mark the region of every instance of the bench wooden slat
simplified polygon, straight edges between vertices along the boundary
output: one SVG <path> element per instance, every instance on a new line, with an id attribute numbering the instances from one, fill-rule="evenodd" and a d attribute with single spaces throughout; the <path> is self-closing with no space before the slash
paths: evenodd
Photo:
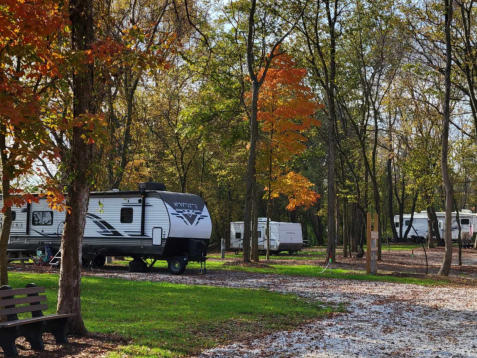
<path id="1" fill-rule="evenodd" d="M 42 311 L 47 309 L 48 308 L 47 304 L 41 304 L 37 305 L 32 305 L 9 308 L 0 309 L 0 315 L 8 315 L 21 313 L 37 311 Z"/>
<path id="2" fill-rule="evenodd" d="M 41 293 L 45 292 L 45 288 L 43 287 L 27 287 L 29 288 L 9 289 L 0 290 L 0 298 L 13 296 L 20 295 L 25 295 L 30 294 Z"/>
<path id="3" fill-rule="evenodd" d="M 16 305 L 28 303 L 34 303 L 38 302 L 46 301 L 46 296 L 41 295 L 39 296 L 34 296 L 22 297 L 18 298 L 4 299 L 0 300 L 0 308 L 5 307 L 11 305 Z"/>
<path id="4" fill-rule="evenodd" d="M 0 322 L 0 328 L 6 328 L 13 327 L 26 324 L 30 324 L 49 320 L 68 318 L 73 316 L 75 314 L 52 314 L 52 315 L 23 319 L 12 321 L 8 321 Z"/>

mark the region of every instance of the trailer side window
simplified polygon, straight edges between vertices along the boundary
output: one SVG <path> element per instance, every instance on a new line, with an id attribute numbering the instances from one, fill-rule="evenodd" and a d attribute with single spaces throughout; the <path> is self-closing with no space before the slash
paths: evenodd
<path id="1" fill-rule="evenodd" d="M 32 214 L 32 225 L 37 226 L 42 226 L 53 225 L 53 212 L 51 211 L 33 211 Z"/>
<path id="2" fill-rule="evenodd" d="M 396 222 L 395 225 L 396 228 L 399 228 L 399 222 Z"/>
<path id="3" fill-rule="evenodd" d="M 127 208 L 121 208 L 120 215 L 120 222 L 123 223 L 132 223 L 133 221 L 133 208 L 129 208 L 129 207 Z"/>
<path id="4" fill-rule="evenodd" d="M 461 219 L 461 224 L 464 225 L 469 225 L 470 221 L 469 219 L 465 218 L 466 219 Z"/>
<path id="5" fill-rule="evenodd" d="M 238 239 L 242 238 L 241 237 L 241 232 L 236 232 L 235 234 L 235 238 Z"/>
<path id="6" fill-rule="evenodd" d="M 261 238 L 261 231 L 258 231 L 258 238 Z"/>
<path id="7" fill-rule="evenodd" d="M 405 222 L 405 226 L 409 226 L 410 224 L 410 220 L 406 220 Z"/>
<path id="8" fill-rule="evenodd" d="M 16 220 L 16 211 L 12 211 L 11 214 L 11 220 L 14 221 Z"/>

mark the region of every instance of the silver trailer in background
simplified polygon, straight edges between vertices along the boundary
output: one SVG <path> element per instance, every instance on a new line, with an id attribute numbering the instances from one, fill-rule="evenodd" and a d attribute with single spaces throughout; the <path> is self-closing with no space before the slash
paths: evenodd
<path id="1" fill-rule="evenodd" d="M 129 267 L 131 271 L 144 271 L 147 267 L 144 259 L 167 260 L 170 272 L 181 275 L 189 261 L 204 262 L 212 229 L 211 219 L 203 199 L 196 195 L 190 194 L 169 192 L 162 186 L 157 183 L 146 183 L 141 185 L 139 191 L 123 191 L 91 192 L 90 197 L 82 246 L 83 263 L 99 267 L 104 265 L 106 256 L 125 256 L 134 258 Z M 9 257 L 29 255 L 35 255 L 38 249 L 48 247 L 51 252 L 59 250 L 65 217 L 65 213 L 51 210 L 45 198 L 40 198 L 38 203 L 33 202 L 19 207 L 13 207 L 13 222 L 8 247 Z"/>
<path id="2" fill-rule="evenodd" d="M 273 252 L 278 253 L 282 251 L 288 251 L 290 254 L 303 249 L 303 241 L 301 225 L 300 223 L 281 222 L 270 221 L 270 251 Z M 230 222 L 230 249 L 232 250 L 239 251 L 243 249 L 244 221 Z M 259 250 L 264 251 L 267 249 L 267 245 L 266 230 L 267 222 L 266 218 L 258 218 L 258 244 Z"/>

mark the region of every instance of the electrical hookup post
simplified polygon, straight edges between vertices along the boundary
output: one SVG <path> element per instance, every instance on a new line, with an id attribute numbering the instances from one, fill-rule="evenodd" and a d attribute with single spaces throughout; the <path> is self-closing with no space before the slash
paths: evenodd
<path id="1" fill-rule="evenodd" d="M 379 233 L 378 235 L 379 226 L 378 215 L 375 213 L 372 214 L 368 212 L 367 215 L 367 241 L 366 264 L 366 269 L 368 274 L 377 274 L 377 260 L 378 243 Z"/>
<path id="2" fill-rule="evenodd" d="M 224 260 L 225 258 L 225 254 L 226 248 L 225 239 L 223 238 L 221 238 L 221 259 Z"/>

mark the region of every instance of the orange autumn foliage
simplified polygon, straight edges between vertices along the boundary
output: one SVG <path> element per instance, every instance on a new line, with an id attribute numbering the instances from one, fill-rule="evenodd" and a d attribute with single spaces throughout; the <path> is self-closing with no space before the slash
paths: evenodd
<path id="1" fill-rule="evenodd" d="M 50 0 L 31 0 L 27 1 L 9 0 L 0 0 L 0 135 L 5 144 L 2 176 L 10 182 L 23 176 L 34 173 L 34 162 L 40 157 L 53 161 L 58 155 L 58 151 L 51 143 L 51 139 L 43 121 L 48 105 L 47 95 L 50 90 L 50 85 L 57 79 L 62 77 L 62 70 L 66 62 L 61 51 L 55 49 L 55 44 L 61 41 L 69 21 L 66 7 L 61 7 L 58 1 Z M 6 194 L 3 208 L 37 200 L 37 197 L 17 189 L 12 189 Z M 62 194 L 52 187 L 47 195 L 53 206 L 62 200 Z M 44 188 L 48 189 L 52 183 L 45 182 Z"/>
<path id="2" fill-rule="evenodd" d="M 63 61 L 63 56 L 58 52 L 52 51 L 51 44 L 65 26 L 68 20 L 65 11 L 59 8 L 57 1 L 39 0 L 22 1 L 14 0 L 0 0 L 0 115 L 3 123 L 7 122 L 12 125 L 17 125 L 34 117 L 39 111 L 39 97 L 35 90 L 35 83 L 45 77 L 56 77 L 61 75 L 60 66 Z"/>
<path id="3" fill-rule="evenodd" d="M 314 184 L 301 174 L 292 171 L 281 176 L 276 180 L 275 185 L 278 189 L 273 192 L 272 196 L 278 197 L 279 193 L 288 197 L 289 202 L 285 209 L 292 211 L 299 207 L 303 207 L 307 208 L 313 205 L 318 199 L 321 196 L 312 189 Z"/>
<path id="4" fill-rule="evenodd" d="M 314 204 L 320 196 L 312 189 L 313 185 L 308 179 L 301 175 L 289 170 L 288 165 L 292 158 L 305 150 L 307 140 L 304 133 L 311 128 L 321 124 L 315 117 L 316 111 L 324 107 L 314 102 L 314 96 L 310 88 L 303 83 L 306 76 L 306 70 L 298 67 L 290 56 L 284 53 L 274 59 L 274 65 L 268 71 L 267 77 L 262 86 L 258 106 L 259 110 L 258 115 L 262 131 L 266 134 L 261 142 L 261 153 L 258 164 L 259 170 L 266 185 L 265 189 L 272 199 L 282 195 L 288 196 L 289 202 L 287 209 L 291 211 L 300 206 L 308 207 Z"/>

